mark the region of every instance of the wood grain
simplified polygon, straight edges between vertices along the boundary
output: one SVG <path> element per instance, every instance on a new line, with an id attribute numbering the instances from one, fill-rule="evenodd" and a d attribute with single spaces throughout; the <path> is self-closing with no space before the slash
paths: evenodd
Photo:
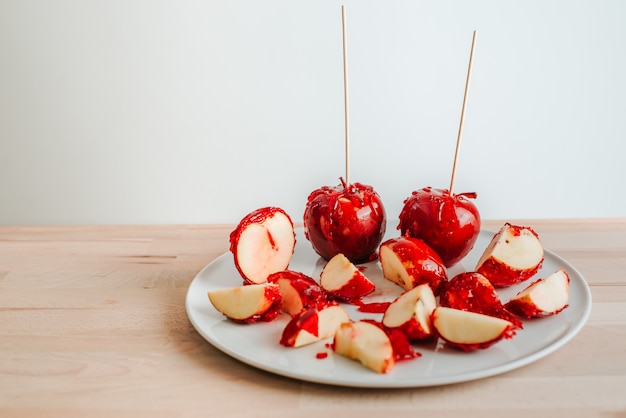
<path id="1" fill-rule="evenodd" d="M 187 288 L 200 269 L 228 248 L 228 237 L 233 225 L 21 227 L 0 227 L 0 417 L 176 417 L 180 416 L 227 417 L 306 417 L 349 416 L 380 417 L 404 416 L 463 417 L 508 416 L 626 417 L 626 240 L 626 219 L 602 220 L 518 220 L 513 222 L 533 226 L 547 248 L 571 262 L 588 280 L 593 294 L 593 309 L 587 325 L 571 342 L 546 358 L 512 372 L 477 381 L 432 388 L 389 390 L 368 390 L 332 387 L 296 381 L 254 369 L 226 356 L 202 339 L 188 322 L 184 305 Z M 503 221 L 484 221 L 484 227 L 496 231 Z"/>

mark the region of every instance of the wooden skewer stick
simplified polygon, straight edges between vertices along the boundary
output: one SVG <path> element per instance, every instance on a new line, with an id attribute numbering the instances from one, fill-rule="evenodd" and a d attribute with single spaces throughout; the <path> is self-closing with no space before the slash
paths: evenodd
<path id="1" fill-rule="evenodd" d="M 345 137 L 345 180 L 346 184 L 350 185 L 349 178 L 349 114 L 348 91 L 347 46 L 347 37 L 345 5 L 342 5 L 342 24 L 343 46 L 343 60 L 344 94 L 344 103 Z"/>
<path id="2" fill-rule="evenodd" d="M 476 38 L 477 33 L 474 29 L 473 35 L 470 56 L 465 87 L 462 108 L 457 140 L 454 160 L 450 184 L 449 191 L 450 195 L 454 194 L 453 193 L 453 187 L 455 178 L 462 133 L 463 126 L 467 99 L 470 80 L 473 61 Z"/>

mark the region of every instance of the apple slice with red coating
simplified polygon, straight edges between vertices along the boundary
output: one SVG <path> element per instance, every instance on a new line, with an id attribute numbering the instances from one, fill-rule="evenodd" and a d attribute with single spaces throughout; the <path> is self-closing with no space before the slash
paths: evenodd
<path id="1" fill-rule="evenodd" d="M 503 339 L 511 339 L 515 334 L 515 326 L 509 321 L 499 318 L 474 312 L 439 306 L 433 311 L 432 318 L 434 328 L 438 336 L 451 346 L 464 351 L 468 351 L 487 348 L 499 341 Z"/>
<path id="2" fill-rule="evenodd" d="M 333 349 L 336 353 L 358 361 L 366 367 L 378 373 L 383 374 L 393 369 L 395 363 L 394 352 L 391 340 L 382 328 L 368 321 L 359 321 L 342 323 L 338 328 L 335 334 L 333 342 Z"/>
<path id="3" fill-rule="evenodd" d="M 442 286 L 447 280 L 447 272 L 443 262 L 436 252 L 421 239 L 404 236 L 390 239 L 382 243 L 379 250 L 379 256 L 384 277 L 388 280 L 397 284 L 407 291 L 421 284 L 430 284 L 434 294 L 438 295 Z"/>
<path id="4" fill-rule="evenodd" d="M 423 284 L 404 292 L 389 305 L 384 314 L 382 320 L 382 324 L 389 329 L 397 329 L 403 332 L 409 341 L 416 341 L 425 340 L 434 336 L 431 319 L 432 313 L 436 307 L 437 303 L 431 287 L 427 284 Z"/>
<path id="5" fill-rule="evenodd" d="M 281 344 L 287 347 L 298 347 L 316 342 L 325 339 L 333 337 L 340 324 L 345 322 L 349 322 L 350 318 L 345 310 L 337 304 L 332 304 L 320 309 L 313 307 L 304 310 L 293 317 L 288 323 L 284 329 L 280 341 Z"/>
<path id="6" fill-rule="evenodd" d="M 296 242 L 293 222 L 287 213 L 279 207 L 264 207 L 251 212 L 244 217 L 230 235 L 230 250 L 233 254 L 235 266 L 243 278 L 245 283 L 265 283 L 269 274 L 287 269 L 294 251 Z"/>
<path id="7" fill-rule="evenodd" d="M 320 286 L 335 298 L 348 303 L 358 301 L 375 290 L 375 285 L 347 258 L 343 254 L 339 253 L 332 257 L 323 268 L 320 277 Z"/>
<path id="8" fill-rule="evenodd" d="M 499 296 L 494 287 L 482 274 L 475 272 L 462 272 L 455 276 L 446 283 L 440 295 L 439 304 L 441 306 L 470 311 L 497 317 L 510 321 L 518 328 L 523 328 L 523 323 L 504 307 Z"/>
<path id="9" fill-rule="evenodd" d="M 275 284 L 255 284 L 214 290 L 208 292 L 208 298 L 215 309 L 233 321 L 245 323 L 252 323 L 261 321 L 268 322 L 276 318 L 280 313 L 281 296 L 279 286 Z"/>
<path id="10" fill-rule="evenodd" d="M 291 270 L 285 270 L 273 273 L 268 276 L 268 282 L 278 284 L 282 296 L 281 309 L 286 313 L 293 316 L 305 309 L 313 307 L 321 308 L 328 305 L 329 301 L 326 293 L 316 281 L 312 277 L 308 276 L 303 273 Z"/>
<path id="11" fill-rule="evenodd" d="M 483 275 L 496 287 L 507 287 L 526 280 L 536 274 L 544 261 L 544 250 L 537 233 L 529 227 L 514 225 L 506 222 L 494 236 L 478 261 L 475 270 Z"/>
<path id="12" fill-rule="evenodd" d="M 561 268 L 545 278 L 537 280 L 521 291 L 510 300 L 505 306 L 508 310 L 517 315 L 528 318 L 534 318 L 553 315 L 559 313 L 568 306 L 570 278 L 566 271 Z"/>

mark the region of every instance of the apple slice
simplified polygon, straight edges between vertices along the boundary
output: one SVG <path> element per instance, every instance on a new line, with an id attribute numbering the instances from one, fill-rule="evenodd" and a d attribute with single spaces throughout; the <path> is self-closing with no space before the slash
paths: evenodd
<path id="1" fill-rule="evenodd" d="M 313 307 L 320 309 L 329 304 L 327 294 L 313 278 L 297 271 L 289 270 L 282 271 L 273 273 L 269 275 L 267 281 L 271 283 L 275 283 L 279 285 L 282 297 L 281 308 L 287 314 L 293 316 L 305 309 Z"/>
<path id="2" fill-rule="evenodd" d="M 537 273 L 543 262 L 544 256 L 543 247 L 536 232 L 529 227 L 513 225 L 506 222 L 494 236 L 477 263 L 475 270 L 483 275 L 496 287 L 507 287 L 528 279 Z"/>
<path id="3" fill-rule="evenodd" d="M 279 286 L 275 284 L 254 284 L 208 291 L 208 298 L 215 309 L 230 319 L 237 322 L 250 323 L 261 321 L 269 322 L 276 318 L 280 313 L 281 296 Z"/>
<path id="4" fill-rule="evenodd" d="M 439 306 L 447 307 L 475 312 L 497 317 L 510 321 L 518 328 L 523 329 L 523 323 L 504 307 L 499 296 L 496 291 L 495 287 L 482 274 L 475 272 L 462 272 L 455 276 L 446 283 L 440 295 Z"/>
<path id="5" fill-rule="evenodd" d="M 384 277 L 405 289 L 409 290 L 421 284 L 430 284 L 434 294 L 438 295 L 442 285 L 447 281 L 447 272 L 443 262 L 436 252 L 421 239 L 406 236 L 390 239 L 382 243 L 379 250 L 379 256 Z"/>
<path id="6" fill-rule="evenodd" d="M 433 332 L 431 319 L 431 315 L 437 304 L 435 297 L 431 288 L 428 284 L 422 284 L 410 290 L 406 291 L 393 301 L 390 304 L 383 315 L 382 324 L 388 328 L 393 329 L 397 329 L 403 332 L 409 340 L 413 341 L 418 340 L 425 340 L 433 336 Z"/>
<path id="7" fill-rule="evenodd" d="M 433 326 L 436 331 L 437 335 L 453 347 L 465 351 L 488 348 L 497 342 L 503 339 L 511 339 L 515 334 L 515 326 L 509 321 L 499 318 L 474 312 L 439 306 L 433 312 L 432 316 Z"/>
<path id="8" fill-rule="evenodd" d="M 393 369 L 395 363 L 394 352 L 391 340 L 385 331 L 375 324 L 364 321 L 342 323 L 338 328 L 335 334 L 333 342 L 333 349 L 336 353 L 361 362 L 366 367 L 378 373 L 383 374 Z"/>
<path id="9" fill-rule="evenodd" d="M 358 300 L 371 293 L 375 290 L 375 285 L 347 258 L 343 254 L 339 253 L 332 257 L 323 268 L 320 277 L 320 283 L 321 287 L 334 297 L 340 300 L 350 303 Z"/>
<path id="10" fill-rule="evenodd" d="M 509 311 L 522 317 L 531 318 L 554 315 L 560 312 L 568 306 L 570 277 L 564 269 L 560 269 L 543 279 L 539 279 L 521 291 L 510 300 L 505 306 Z"/>
<path id="11" fill-rule="evenodd" d="M 276 207 L 264 207 L 251 212 L 244 217 L 230 235 L 230 250 L 233 254 L 236 267 L 246 283 L 254 284 L 267 282 L 268 274 L 287 269 L 295 248 L 295 233 L 293 223 L 291 219 L 284 210 Z"/>
<path id="12" fill-rule="evenodd" d="M 306 309 L 302 311 L 290 320 L 284 329 L 280 341 L 281 344 L 287 347 L 298 347 L 316 342 L 324 339 L 333 337 L 340 324 L 345 322 L 349 322 L 350 318 L 345 310 L 337 304 L 333 304 L 319 310 L 314 307 Z"/>

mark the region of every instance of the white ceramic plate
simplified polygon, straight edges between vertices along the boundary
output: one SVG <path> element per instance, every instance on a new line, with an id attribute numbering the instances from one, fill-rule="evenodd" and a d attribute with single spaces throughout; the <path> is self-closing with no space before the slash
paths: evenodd
<path id="1" fill-rule="evenodd" d="M 503 340 L 486 349 L 466 353 L 448 347 L 441 342 L 414 345 L 422 357 L 412 360 L 398 362 L 393 370 L 383 375 L 371 371 L 357 362 L 333 353 L 325 341 L 298 348 L 285 348 L 278 342 L 288 318 L 284 313 L 270 323 L 240 324 L 229 321 L 210 304 L 206 293 L 211 290 L 241 285 L 243 280 L 235 268 L 231 253 L 222 254 L 199 272 L 190 285 L 186 299 L 187 314 L 195 329 L 210 343 L 228 355 L 254 367 L 280 375 L 305 381 L 341 386 L 379 388 L 395 388 L 433 386 L 473 380 L 502 373 L 527 365 L 557 350 L 573 338 L 584 325 L 591 311 L 591 293 L 583 276 L 564 259 L 546 250 L 544 264 L 536 277 L 544 277 L 562 267 L 566 269 L 571 279 L 569 307 L 556 316 L 524 321 L 524 328 L 511 340 Z M 302 228 L 298 228 L 296 248 L 289 268 L 310 275 L 317 280 L 325 262 L 312 249 L 310 244 L 304 237 Z M 399 287 L 383 278 L 379 262 L 362 264 L 365 275 L 377 285 L 376 291 L 366 298 L 365 302 L 390 301 L 402 292 Z M 462 262 L 448 270 L 449 278 L 462 271 L 472 270 L 494 233 L 482 230 L 473 250 Z M 499 291 L 501 299 L 505 302 L 534 279 Z M 381 320 L 381 314 L 366 314 L 359 312 L 355 306 L 344 305 L 352 319 L 371 318 Z M 398 232 L 393 229 L 387 235 Z"/>

